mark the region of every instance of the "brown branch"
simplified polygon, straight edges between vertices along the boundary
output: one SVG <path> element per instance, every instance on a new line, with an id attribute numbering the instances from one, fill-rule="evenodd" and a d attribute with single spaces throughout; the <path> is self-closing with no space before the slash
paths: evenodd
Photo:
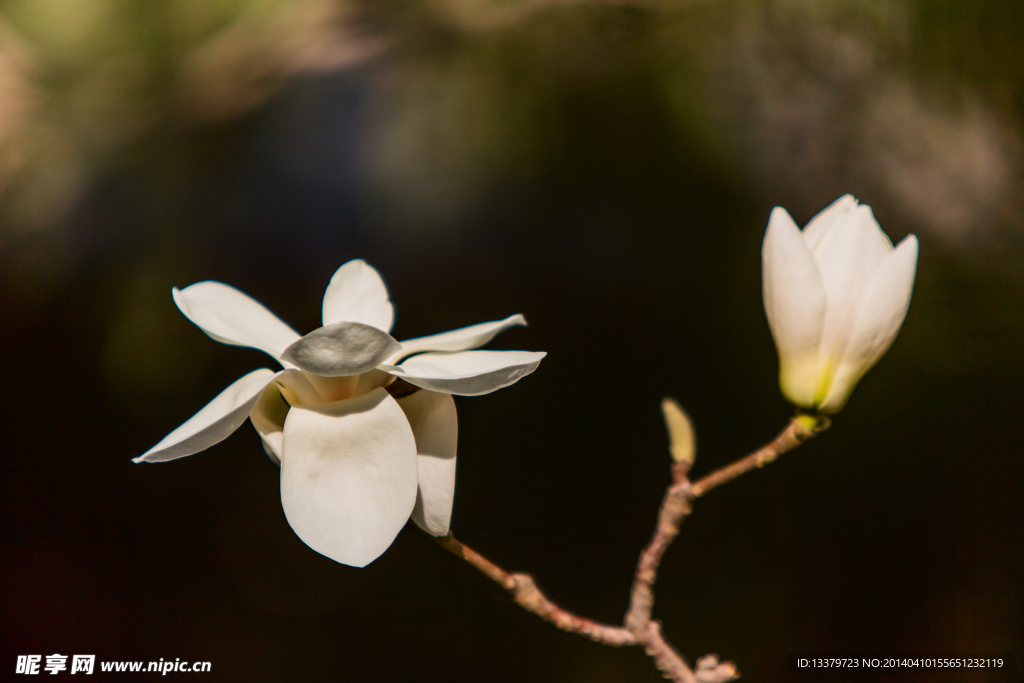
<path id="1" fill-rule="evenodd" d="M 787 451 L 794 449 L 816 433 L 828 428 L 827 418 L 798 415 L 772 441 L 749 455 L 719 469 L 691 484 L 688 476 L 691 464 L 686 460 L 672 464 L 672 480 L 658 510 L 658 525 L 637 562 L 629 604 L 623 624 L 634 633 L 639 633 L 651 620 L 651 611 L 654 606 L 654 583 L 657 579 L 661 559 L 679 533 L 679 527 L 693 509 L 693 502 L 712 489 L 734 479 L 742 474 L 766 465 Z"/>
<path id="2" fill-rule="evenodd" d="M 697 683 L 698 679 L 682 657 L 662 636 L 660 621 L 648 621 L 644 628 L 639 634 L 640 640 L 646 654 L 654 660 L 655 666 L 662 673 L 664 678 L 680 683 Z"/>
<path id="3" fill-rule="evenodd" d="M 772 461 L 828 427 L 828 418 L 816 415 L 798 415 L 774 440 L 760 449 L 691 483 L 688 477 L 693 457 L 675 462 L 672 467 L 672 479 L 660 506 L 656 530 L 639 558 L 630 597 L 630 604 L 621 627 L 601 623 L 579 616 L 560 607 L 544 595 L 528 573 L 510 573 L 454 538 L 451 533 L 434 541 L 467 562 L 508 591 L 518 605 L 564 631 L 582 635 L 596 642 L 612 646 L 640 645 L 664 677 L 678 683 L 723 683 L 739 677 L 735 664 L 720 661 L 716 655 L 707 655 L 699 659 L 694 670 L 662 635 L 660 622 L 651 619 L 654 600 L 653 586 L 664 554 L 678 534 L 682 522 L 692 511 L 692 502 L 715 488 Z"/>
<path id="4" fill-rule="evenodd" d="M 579 616 L 560 607 L 544 595 L 529 574 L 508 572 L 456 539 L 449 532 L 448 536 L 435 538 L 440 545 L 476 568 L 511 594 L 514 601 L 524 609 L 551 623 L 561 630 L 582 635 L 596 642 L 611 646 L 624 646 L 637 644 L 637 638 L 625 628 L 604 624 Z"/>
<path id="5" fill-rule="evenodd" d="M 697 660 L 694 673 L 698 683 L 724 683 L 739 678 L 739 673 L 735 665 L 731 662 L 721 662 L 717 655 L 710 654 L 704 656 Z"/>
<path id="6" fill-rule="evenodd" d="M 460 542 L 449 532 L 445 537 L 433 537 L 437 543 L 465 561 L 510 592 L 516 590 L 516 581 L 511 574 L 472 549 Z"/>
<path id="7" fill-rule="evenodd" d="M 789 425 L 771 442 L 755 452 L 705 476 L 690 486 L 690 495 L 692 499 L 701 497 L 712 489 L 730 481 L 751 470 L 760 468 L 773 461 L 780 455 L 795 448 L 812 436 L 825 430 L 831 425 L 828 417 L 802 414 L 792 419 Z"/>
<path id="8" fill-rule="evenodd" d="M 650 622 L 654 599 L 653 588 L 662 556 L 678 534 L 681 521 L 692 511 L 691 500 L 689 493 L 690 484 L 687 476 L 691 463 L 683 460 L 672 465 L 672 481 L 663 498 L 659 511 L 656 529 L 651 539 L 639 557 L 632 588 L 629 608 L 624 619 L 624 627 L 635 633 L 641 632 Z"/>

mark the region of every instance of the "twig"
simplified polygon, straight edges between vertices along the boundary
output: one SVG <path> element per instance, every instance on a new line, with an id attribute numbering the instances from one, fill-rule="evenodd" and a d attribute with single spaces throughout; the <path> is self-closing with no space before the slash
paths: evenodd
<path id="1" fill-rule="evenodd" d="M 693 670 L 674 647 L 665 640 L 659 622 L 651 618 L 654 600 L 653 588 L 662 557 L 679 532 L 680 524 L 692 511 L 692 502 L 709 491 L 750 471 L 764 466 L 829 426 L 828 419 L 821 416 L 798 415 L 773 441 L 751 454 L 713 472 L 693 483 L 688 478 L 693 458 L 675 462 L 672 467 L 672 480 L 662 500 L 655 532 L 639 558 L 630 595 L 630 604 L 621 626 L 608 625 L 579 616 L 557 605 L 541 592 L 530 574 L 509 572 L 454 538 L 452 534 L 434 539 L 442 546 L 474 567 L 507 590 L 518 605 L 564 631 L 581 635 L 599 643 L 611 646 L 641 646 L 664 677 L 678 683 L 723 683 L 739 677 L 735 664 L 720 661 L 716 655 L 707 655 L 699 659 Z"/>
<path id="2" fill-rule="evenodd" d="M 697 678 L 680 654 L 665 640 L 661 632 L 660 621 L 649 621 L 638 634 L 646 654 L 654 660 L 655 667 L 662 673 L 664 678 L 671 680 L 677 683 L 697 683 Z"/>
<path id="3" fill-rule="evenodd" d="M 701 497 L 712 489 L 730 481 L 751 470 L 759 468 L 773 461 L 780 455 L 795 448 L 812 436 L 825 431 L 832 423 L 826 416 L 801 414 L 791 420 L 790 424 L 771 442 L 753 453 L 705 476 L 691 486 L 690 494 L 693 499 Z"/>
<path id="4" fill-rule="evenodd" d="M 666 550 L 678 534 L 681 523 L 692 511 L 692 502 L 712 489 L 775 460 L 778 456 L 798 446 L 811 436 L 827 427 L 824 418 L 813 417 L 809 420 L 802 415 L 793 419 L 773 441 L 751 454 L 717 470 L 691 484 L 687 476 L 692 463 L 685 461 L 674 463 L 672 467 L 672 482 L 666 492 L 659 511 L 657 527 L 653 536 L 640 555 L 631 592 L 630 605 L 623 624 L 633 632 L 637 632 L 650 622 L 654 599 L 653 590 L 659 565 Z"/>
<path id="5" fill-rule="evenodd" d="M 653 589 L 661 559 L 669 546 L 678 534 L 681 522 L 692 510 L 690 491 L 690 483 L 687 476 L 691 463 L 685 461 L 672 464 L 673 481 L 665 493 L 659 511 L 656 529 L 651 539 L 640 555 L 634 577 L 630 600 L 630 605 L 624 619 L 624 626 L 632 632 L 638 633 L 650 622 L 654 599 Z"/>
<path id="6" fill-rule="evenodd" d="M 611 646 L 624 646 L 637 644 L 638 640 L 635 635 L 624 628 L 600 623 L 574 614 L 562 608 L 546 597 L 529 574 L 508 572 L 456 539 L 450 533 L 444 537 L 434 538 L 440 545 L 470 564 L 508 591 L 516 603 L 526 610 L 553 624 L 561 630 L 582 635 L 596 642 Z"/>

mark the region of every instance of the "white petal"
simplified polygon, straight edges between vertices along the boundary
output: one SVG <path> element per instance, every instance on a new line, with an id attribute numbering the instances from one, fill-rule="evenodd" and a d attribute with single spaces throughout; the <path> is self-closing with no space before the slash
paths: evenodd
<path id="1" fill-rule="evenodd" d="M 326 377 L 354 376 L 369 371 L 402 349 L 401 345 L 388 334 L 373 326 L 356 322 L 340 322 L 317 329 L 291 344 L 281 355 L 281 359 L 289 362 L 309 373 Z"/>
<path id="2" fill-rule="evenodd" d="M 325 377 L 307 373 L 307 378 L 324 402 L 330 402 L 347 399 L 353 396 L 362 375 L 355 375 L 340 377 Z"/>
<path id="3" fill-rule="evenodd" d="M 814 253 L 822 274 L 828 306 L 822 335 L 821 350 L 822 358 L 834 364 L 847 344 L 863 294 L 878 268 L 892 251 L 891 243 L 874 218 L 869 207 L 861 205 L 842 215 L 835 226 L 826 235 Z"/>
<path id="4" fill-rule="evenodd" d="M 143 455 L 132 461 L 137 462 L 162 462 L 197 453 L 223 440 L 238 428 L 250 413 L 268 384 L 274 378 L 274 372 L 268 369 L 260 369 L 246 375 L 229 386 L 195 415 L 168 435 Z"/>
<path id="5" fill-rule="evenodd" d="M 300 370 L 288 369 L 276 373 L 272 382 L 267 385 L 249 416 L 255 429 L 259 433 L 266 453 L 276 465 L 280 465 L 283 449 L 283 427 L 290 405 L 318 405 L 324 402 L 308 379 Z"/>
<path id="6" fill-rule="evenodd" d="M 325 402 L 307 375 L 298 369 L 289 369 L 278 372 L 274 378 L 282 396 L 290 405 L 301 405 L 305 406 L 318 405 Z"/>
<path id="7" fill-rule="evenodd" d="M 281 480 L 282 502 L 287 519 L 298 536 L 314 550 L 340 563 L 360 567 L 367 565 L 387 549 L 407 521 L 415 504 L 417 489 L 417 464 L 415 439 L 405 415 L 394 399 L 382 388 L 363 396 L 312 407 L 292 407 L 285 422 Z"/>
<path id="8" fill-rule="evenodd" d="M 438 334 L 401 341 L 402 351 L 388 362 L 395 363 L 400 359 L 416 353 L 434 351 L 454 352 L 478 348 L 486 344 L 498 334 L 511 327 L 519 325 L 527 325 L 525 318 L 520 313 L 501 320 L 482 323 Z"/>
<path id="9" fill-rule="evenodd" d="M 239 290 L 219 282 L 203 281 L 189 286 L 181 290 L 174 288 L 172 292 L 175 303 L 186 317 L 212 338 L 222 343 L 259 349 L 278 359 L 282 351 L 300 337 L 297 333 L 261 304 Z"/>
<path id="10" fill-rule="evenodd" d="M 807 407 L 813 407 L 819 381 L 818 353 L 827 305 L 824 286 L 818 265 L 789 214 L 782 207 L 776 207 L 771 215 L 762 248 L 763 282 L 763 295 L 766 314 L 780 359 L 780 385 L 785 396 L 795 404 Z"/>
<path id="11" fill-rule="evenodd" d="M 900 329 L 908 309 L 913 289 L 919 248 L 917 238 L 911 235 L 904 239 L 892 254 L 888 256 L 871 281 L 862 300 L 856 322 L 845 352 L 837 367 L 836 376 L 829 394 L 821 408 L 825 412 L 835 412 L 842 408 L 856 383 L 880 358 L 892 344 Z"/>
<path id="12" fill-rule="evenodd" d="M 283 448 L 283 432 L 275 432 L 269 439 L 260 433 L 260 436 L 264 451 L 273 464 L 280 467 L 281 461 L 280 459 Z"/>
<path id="13" fill-rule="evenodd" d="M 391 383 L 395 378 L 391 375 L 379 369 L 374 369 L 359 376 L 358 381 L 353 393 L 354 396 L 360 396 L 370 392 L 378 388 L 384 387 Z"/>
<path id="14" fill-rule="evenodd" d="M 345 321 L 360 322 L 390 333 L 393 324 L 394 312 L 385 283 L 379 273 L 371 266 L 361 259 L 348 261 L 335 272 L 326 290 L 323 302 L 323 326 Z"/>
<path id="15" fill-rule="evenodd" d="M 802 235 L 809 249 L 813 252 L 830 229 L 834 226 L 841 215 L 857 206 L 857 201 L 852 195 L 846 194 L 838 199 L 814 217 L 803 230 Z"/>
<path id="16" fill-rule="evenodd" d="M 476 350 L 454 353 L 426 353 L 414 356 L 398 366 L 381 365 L 380 369 L 400 377 L 419 387 L 442 393 L 471 396 L 486 394 L 512 384 L 535 370 L 547 353 L 520 351 L 487 351 Z"/>
<path id="17" fill-rule="evenodd" d="M 459 420 L 455 410 L 455 400 L 449 395 L 422 390 L 398 400 L 398 405 L 402 408 L 416 438 L 416 447 L 419 475 L 419 491 L 416 495 L 416 506 L 412 512 L 412 522 L 432 536 L 443 536 L 448 533 L 452 517 L 452 505 L 455 501 L 455 452 L 459 442 Z"/>
<path id="18" fill-rule="evenodd" d="M 289 405 L 282 397 L 280 389 L 275 383 L 271 382 L 267 386 L 249 415 L 251 422 L 259 435 L 265 452 L 274 464 L 280 466 L 283 449 L 283 427 L 285 418 L 289 409 Z"/>

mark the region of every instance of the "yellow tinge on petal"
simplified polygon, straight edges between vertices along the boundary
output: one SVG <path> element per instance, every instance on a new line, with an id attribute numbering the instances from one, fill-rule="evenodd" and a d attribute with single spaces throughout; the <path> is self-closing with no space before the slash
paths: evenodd
<path id="1" fill-rule="evenodd" d="M 833 358 L 827 358 L 819 369 L 818 383 L 814 399 L 814 405 L 819 406 L 824 402 L 831 388 L 835 374 L 835 364 Z"/>
<path id="2" fill-rule="evenodd" d="M 812 354 L 802 354 L 795 357 L 791 356 L 785 357 L 780 355 L 779 385 L 783 395 L 793 404 L 803 408 L 815 408 L 819 399 L 820 389 L 820 365 L 818 357 Z"/>
<path id="3" fill-rule="evenodd" d="M 306 373 L 307 378 L 325 403 L 347 399 L 353 396 L 359 380 L 359 375 L 340 377 L 324 377 L 310 373 Z"/>
<path id="4" fill-rule="evenodd" d="M 765 311 L 780 358 L 779 383 L 785 397 L 800 408 L 832 414 L 841 409 L 858 381 L 888 349 L 900 329 L 910 301 L 917 264 L 917 240 L 911 234 L 894 249 L 869 208 L 847 195 L 836 201 L 800 231 L 783 208 L 774 208 L 765 236 L 762 252 Z"/>

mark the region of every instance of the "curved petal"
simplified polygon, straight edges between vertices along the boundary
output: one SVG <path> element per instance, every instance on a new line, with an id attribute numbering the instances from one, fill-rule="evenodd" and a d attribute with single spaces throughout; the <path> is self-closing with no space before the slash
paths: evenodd
<path id="1" fill-rule="evenodd" d="M 511 327 L 519 325 L 527 326 L 526 318 L 520 314 L 516 314 L 505 319 L 477 324 L 438 334 L 401 341 L 402 351 L 394 356 L 389 362 L 396 363 L 402 358 L 421 352 L 433 351 L 454 352 L 478 348 L 486 344 L 498 334 Z"/>
<path id="2" fill-rule="evenodd" d="M 857 206 L 857 201 L 852 195 L 846 194 L 838 199 L 819 213 L 807 224 L 802 233 L 803 238 L 809 249 L 813 252 L 827 233 L 836 223 L 843 214 Z"/>
<path id="3" fill-rule="evenodd" d="M 340 267 L 332 277 L 324 296 L 323 305 L 323 324 L 326 326 L 345 321 L 363 323 L 387 332 L 391 330 L 394 318 L 394 310 L 389 298 L 387 287 L 378 271 L 361 259 L 348 262 Z"/>
<path id="4" fill-rule="evenodd" d="M 283 427 L 286 416 L 289 410 L 289 405 L 282 396 L 279 386 L 272 381 L 264 389 L 259 399 L 253 408 L 249 416 L 251 423 L 259 435 L 265 452 L 275 465 L 280 466 L 283 449 Z"/>
<path id="5" fill-rule="evenodd" d="M 487 351 L 475 350 L 455 353 L 426 353 L 414 356 L 398 366 L 381 365 L 379 369 L 398 376 L 419 387 L 441 393 L 471 396 L 486 394 L 512 384 L 534 371 L 545 356 L 546 352 L 508 351 Z"/>
<path id="6" fill-rule="evenodd" d="M 280 465 L 283 449 L 283 426 L 291 405 L 318 405 L 324 402 L 307 377 L 300 370 L 288 369 L 276 373 L 272 381 L 266 387 L 249 416 L 252 423 L 261 438 L 265 452 L 276 465 Z"/>
<path id="7" fill-rule="evenodd" d="M 359 375 L 372 369 L 402 349 L 401 345 L 388 334 L 373 326 L 356 322 L 340 322 L 317 329 L 288 346 L 281 355 L 281 359 L 289 362 L 306 372 L 325 377 L 338 377 Z"/>
<path id="8" fill-rule="evenodd" d="M 827 306 L 824 284 L 818 265 L 804 241 L 798 228 L 784 208 L 776 207 L 771 214 L 762 249 L 763 281 L 763 296 L 766 315 L 780 357 L 780 386 L 785 396 L 795 404 L 806 407 L 814 406 L 819 383 L 819 365 L 818 354 Z"/>
<path id="9" fill-rule="evenodd" d="M 417 489 L 417 464 L 415 439 L 405 415 L 394 399 L 382 388 L 363 396 L 312 407 L 292 407 L 285 422 L 281 480 L 282 502 L 287 519 L 299 538 L 317 552 L 346 565 L 362 567 L 374 560 L 388 548 L 408 519 L 415 504 Z"/>
<path id="10" fill-rule="evenodd" d="M 360 375 L 353 393 L 354 396 L 360 396 L 379 388 L 385 387 L 395 380 L 395 377 L 379 369 L 375 369 Z"/>
<path id="11" fill-rule="evenodd" d="M 246 375 L 235 382 L 222 392 L 190 419 L 173 431 L 143 455 L 134 459 L 133 462 L 162 462 L 190 455 L 206 449 L 224 439 L 237 429 L 248 416 L 259 399 L 268 383 L 272 381 L 275 373 L 268 369 L 260 369 Z"/>
<path id="12" fill-rule="evenodd" d="M 822 274 L 828 305 L 822 337 L 821 348 L 822 356 L 837 361 L 847 343 L 865 290 L 872 277 L 893 249 L 889 240 L 876 221 L 869 207 L 862 205 L 842 215 L 814 252 Z"/>
<path id="13" fill-rule="evenodd" d="M 325 377 L 307 373 L 306 377 L 324 402 L 330 402 L 347 399 L 353 396 L 362 375 L 356 375 L 337 377 Z"/>
<path id="14" fill-rule="evenodd" d="M 868 286 L 860 305 L 859 313 L 844 354 L 837 366 L 835 380 L 820 410 L 830 413 L 835 412 L 842 408 L 857 382 L 880 358 L 895 340 L 905 318 L 910 302 L 915 278 L 919 247 L 917 238 L 911 235 L 904 239 L 892 254 L 886 258 Z"/>
<path id="15" fill-rule="evenodd" d="M 307 375 L 298 369 L 288 369 L 278 372 L 275 376 L 274 380 L 279 389 L 282 396 L 288 404 L 293 406 L 297 405 L 308 406 L 321 404 L 325 402 Z"/>
<path id="16" fill-rule="evenodd" d="M 445 536 L 449 530 L 455 491 L 456 461 L 458 426 L 456 407 L 451 395 L 422 390 L 397 400 L 405 414 L 415 437 L 418 459 L 418 478 L 419 488 L 412 519 L 421 529 L 434 536 Z"/>
<path id="17" fill-rule="evenodd" d="M 283 434 L 281 435 L 282 439 L 269 440 L 261 434 L 260 436 L 262 445 L 265 453 L 273 464 L 279 468 L 281 463 L 280 457 L 283 444 Z"/>
<path id="18" fill-rule="evenodd" d="M 297 333 L 261 304 L 235 288 L 216 281 L 203 281 L 179 290 L 175 287 L 172 292 L 175 303 L 185 316 L 212 338 L 222 343 L 259 349 L 278 359 L 283 351 L 299 337 Z"/>

